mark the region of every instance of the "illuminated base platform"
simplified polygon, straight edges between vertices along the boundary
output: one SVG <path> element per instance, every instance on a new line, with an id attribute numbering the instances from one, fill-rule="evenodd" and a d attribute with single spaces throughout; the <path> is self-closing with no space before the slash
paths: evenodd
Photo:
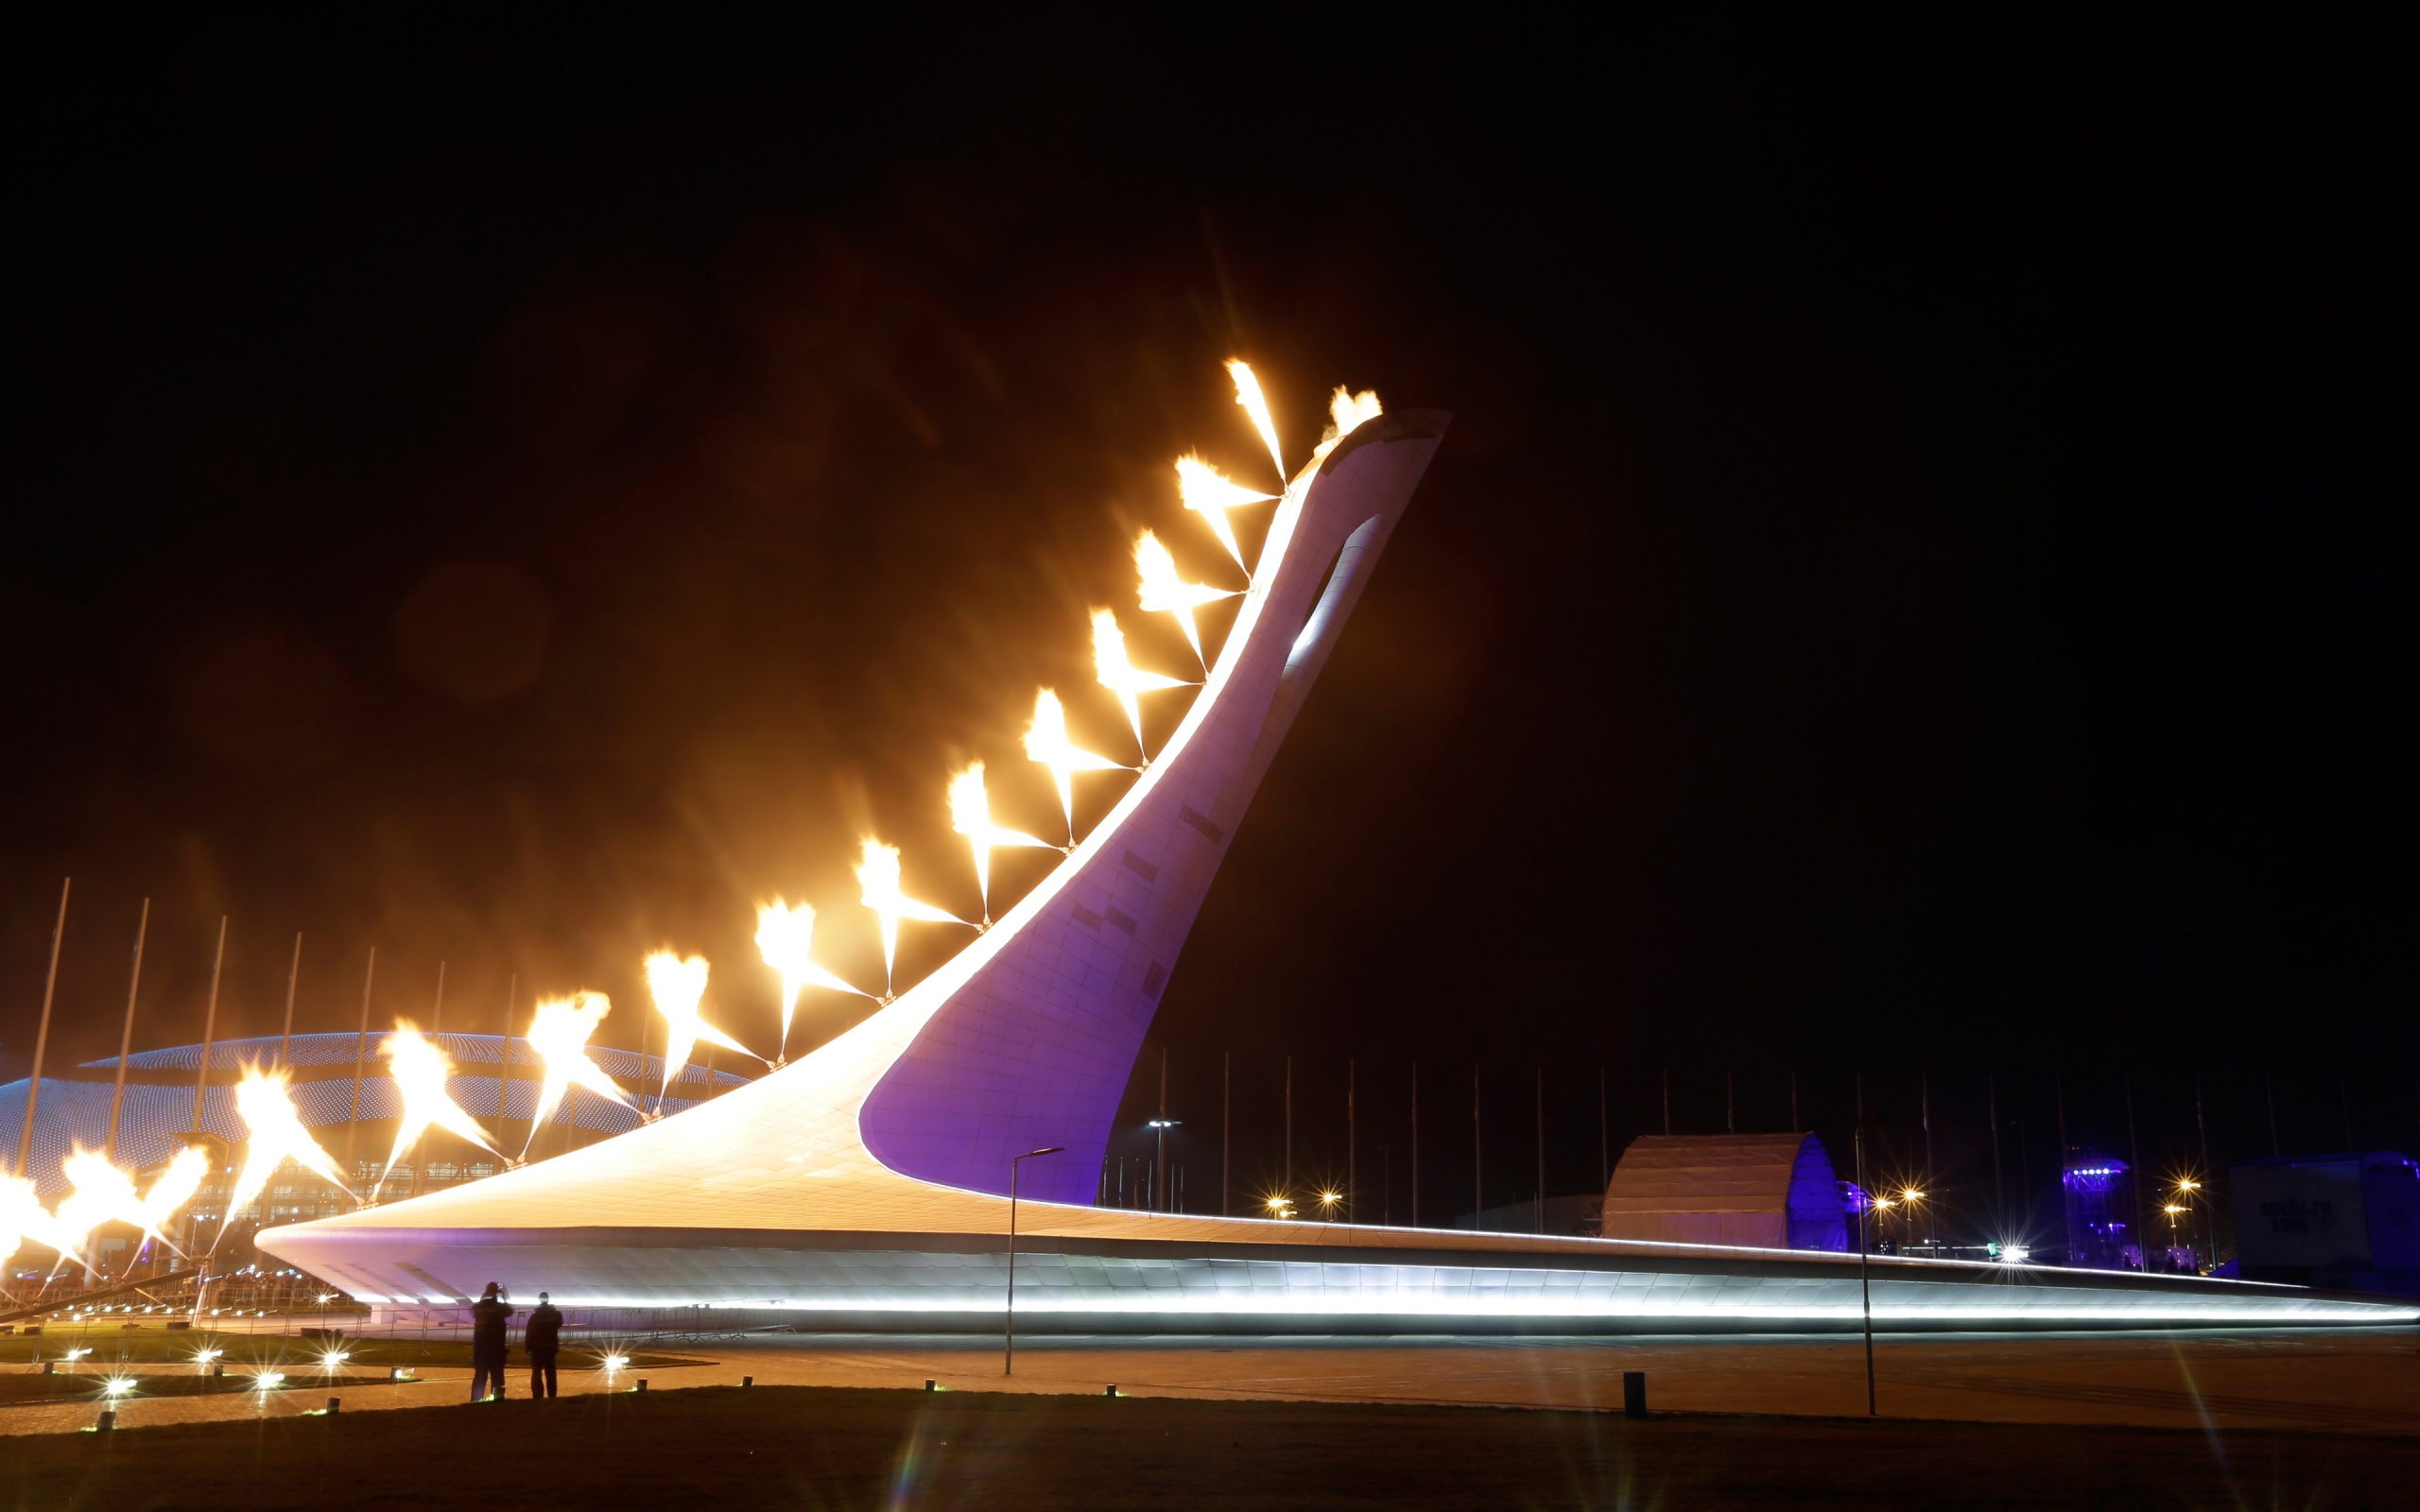
<path id="1" fill-rule="evenodd" d="M 1066 1233 L 1059 1221 L 1018 1240 L 1016 1314 L 1019 1331 L 1096 1334 L 1548 1334 L 1857 1332 L 1862 1317 L 1857 1257 L 1793 1252 L 1087 1213 L 1127 1228 L 1191 1230 L 1163 1239 Z M 489 1231 L 387 1229 L 375 1267 L 421 1282 L 418 1291 L 382 1295 L 327 1248 L 314 1266 L 374 1305 L 413 1307 L 468 1297 L 496 1280 L 525 1300 L 544 1287 L 560 1305 L 611 1308 L 705 1307 L 730 1326 L 939 1333 L 998 1330 L 1008 1291 L 1006 1241 L 998 1234 L 516 1228 Z M 1889 1332 L 2375 1327 L 2420 1323 L 2420 1303 L 2206 1279 L 1875 1258 L 1870 1274 L 1876 1327 Z M 1203 1244 L 1209 1228 L 1278 1230 L 1248 1240 Z"/>

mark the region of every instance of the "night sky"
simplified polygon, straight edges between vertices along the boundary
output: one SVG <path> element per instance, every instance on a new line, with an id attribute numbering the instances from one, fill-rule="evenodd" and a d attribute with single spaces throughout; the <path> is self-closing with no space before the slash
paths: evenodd
<path id="1" fill-rule="evenodd" d="M 1985 1075 L 1998 1091 L 2009 1203 L 2049 1179 L 2062 1088 L 2069 1140 L 2126 1153 L 2129 1076 L 2146 1162 L 2196 1161 L 2195 1077 L 2216 1160 L 2270 1153 L 2265 1077 L 2287 1151 L 2420 1144 L 2407 802 L 2413 341 L 2397 82 L 2355 37 L 2077 34 L 2066 21 L 1947 33 L 1904 19 L 1634 25 L 1455 8 L 1309 25 L 1291 12 L 926 22 L 842 36 L 749 22 L 283 29 L 229 19 L 138 35 L 28 37 L 11 62 L 7 548 L 0 552 L 0 1045 L 23 1074 L 61 876 L 74 877 L 52 1056 L 113 1053 L 138 908 L 153 903 L 137 1045 L 198 1039 L 216 920 L 231 917 L 221 1032 L 275 1032 L 293 934 L 304 934 L 297 1027 L 351 1028 L 372 944 L 379 1016 L 426 1015 L 442 959 L 448 1028 L 500 1029 L 508 992 L 611 991 L 607 1042 L 637 1041 L 643 952 L 668 943 L 713 957 L 721 1022 L 769 1042 L 775 994 L 749 939 L 760 897 L 816 902 L 828 962 L 870 983 L 880 960 L 847 869 L 863 833 L 904 846 L 910 890 L 970 915 L 977 904 L 942 787 L 969 755 L 988 760 L 1003 816 L 1049 833 L 1055 803 L 1015 747 L 1038 683 L 1069 693 L 1080 734 L 1119 749 L 1115 705 L 1090 688 L 1086 606 L 1120 605 L 1146 663 L 1184 670 L 1183 644 L 1131 611 L 1130 541 L 1150 524 L 1206 576 L 1216 549 L 1175 504 L 1168 461 L 1190 448 L 1246 474 L 1256 453 L 1219 363 L 1251 358 L 1300 457 L 1338 382 L 1456 414 L 1452 434 L 1239 836 L 1170 985 L 1128 1107 L 1142 1117 L 1167 1049 L 1190 1207 L 1216 1205 L 1220 1054 L 1233 1052 L 1237 1200 L 1279 1168 L 1283 1057 L 1295 1057 L 1298 1175 L 1342 1168 L 1345 1058 L 1357 1058 L 1365 1214 L 1406 1216 L 1409 1063 L 1422 1064 L 1424 1218 L 1471 1208 L 1470 1068 L 1484 1068 L 1489 1204 L 1531 1195 L 1542 1067 L 1552 1192 L 1597 1184 L 1599 1067 L 1613 1146 L 1660 1124 L 1664 1070 L 1680 1132 L 1745 1128 L 1789 1127 L 1789 1078 L 1841 1159 L 1859 1072 L 1890 1161 L 1923 1164 L 1919 1074 L 1930 1076 L 1934 1185 L 1970 1210 L 1992 1193 Z M 810 997 L 793 1053 L 852 1022 L 842 999 Z M 901 974 L 925 971 L 959 936 L 910 928 Z"/>

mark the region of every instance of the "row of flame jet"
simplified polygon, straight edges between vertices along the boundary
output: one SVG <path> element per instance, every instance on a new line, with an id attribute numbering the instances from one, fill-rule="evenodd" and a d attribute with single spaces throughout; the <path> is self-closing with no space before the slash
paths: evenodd
<path id="1" fill-rule="evenodd" d="M 986 918 L 976 923 L 904 894 L 899 850 L 869 837 L 855 869 L 862 904 L 878 918 L 889 1002 L 899 930 L 905 920 L 988 928 L 990 854 L 999 848 L 1073 849 L 1073 780 L 1077 773 L 1139 769 L 1083 749 L 1069 737 L 1061 698 L 1047 687 L 1040 690 L 1023 746 L 1028 758 L 1050 772 L 1067 827 L 1066 847 L 994 824 L 980 760 L 954 777 L 947 791 L 954 830 L 968 839 Z M 666 950 L 648 955 L 644 968 L 653 1005 L 668 1025 L 662 1081 L 652 1114 L 633 1103 L 589 1054 L 590 1039 L 612 1008 L 606 994 L 585 990 L 538 1004 L 527 1040 L 545 1069 L 530 1122 L 530 1137 L 577 1086 L 648 1118 L 661 1116 L 666 1094 L 701 1040 L 756 1059 L 766 1059 L 705 1021 L 700 1010 L 711 967 L 705 958 Z M 209 1172 L 209 1157 L 198 1147 L 181 1151 L 145 1191 L 101 1152 L 78 1148 L 62 1165 L 72 1191 L 51 1211 L 23 1177 L 0 1176 L 0 1262 L 28 1240 L 78 1263 L 94 1230 L 112 1221 L 137 1226 L 148 1242 L 194 1197 Z M 289 1094 L 287 1069 L 246 1066 L 233 1096 L 245 1132 L 246 1157 L 223 1210 L 219 1234 L 288 1158 L 347 1192 L 339 1168 L 304 1126 Z M 431 1126 L 444 1129 L 512 1163 L 446 1090 L 453 1067 L 442 1050 L 401 1019 L 380 1046 L 404 1106 L 394 1143 L 368 1201 L 374 1203 L 398 1162 Z M 1251 571 L 1227 516 L 1232 509 L 1282 499 L 1289 484 L 1273 420 L 1257 378 L 1241 359 L 1226 364 L 1237 397 L 1276 467 L 1282 492 L 1263 493 L 1233 481 L 1193 455 L 1175 462 L 1182 503 L 1201 517 L 1250 581 Z M 778 900 L 760 906 L 756 944 L 781 982 L 782 1051 L 786 1049 L 799 998 L 808 988 L 874 998 L 812 959 L 816 909 Z M 1172 614 L 1207 676 L 1197 610 L 1242 592 L 1184 581 L 1168 549 L 1147 528 L 1134 543 L 1141 610 Z M 1141 695 L 1197 685 L 1132 665 L 1115 611 L 1098 608 L 1090 614 L 1097 679 L 1115 697 L 1142 749 Z M 1340 439 L 1381 412 L 1375 394 L 1339 387 L 1331 400 L 1332 424 L 1301 477 L 1306 479 Z"/>

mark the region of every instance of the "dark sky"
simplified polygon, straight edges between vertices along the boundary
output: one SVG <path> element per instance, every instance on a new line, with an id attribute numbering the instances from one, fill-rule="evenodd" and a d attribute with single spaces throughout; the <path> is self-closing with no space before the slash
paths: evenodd
<path id="1" fill-rule="evenodd" d="M 1236 1053 L 1238 1187 L 1275 1166 L 1282 1056 L 1297 1057 L 1300 1164 L 1341 1164 L 1343 1058 L 1360 1063 L 1364 1149 L 1402 1148 L 1409 1061 L 1429 1068 L 1428 1214 L 1467 1209 L 1470 1065 L 1488 1068 L 1491 1202 L 1528 1195 L 1533 1067 L 1547 1078 L 1553 1189 L 1596 1181 L 1596 1068 L 1607 1067 L 1613 1143 L 1655 1123 L 1667 1066 L 1680 1128 L 1720 1128 L 1729 1069 L 1743 1126 L 1787 1126 L 1787 1074 L 1837 1146 L 1859 1069 L 1897 1150 L 1921 1149 L 1917 1074 L 1932 1075 L 1939 1166 L 1981 1190 L 1986 1073 L 1998 1077 L 2006 1138 L 2046 1170 L 2063 1086 L 2071 1141 L 2120 1142 L 2131 1074 L 2148 1158 L 2187 1148 L 2200 1074 L 2217 1155 L 2267 1154 L 2265 1074 L 2289 1148 L 2418 1143 L 2405 726 L 2414 387 L 2399 86 L 2358 36 L 2081 35 L 2066 22 L 1946 32 L 1923 20 L 1629 24 L 1456 7 L 1309 25 L 1293 13 L 929 22 L 842 35 L 740 21 L 428 30 L 406 15 L 324 31 L 205 20 L 177 31 L 28 39 L 11 61 L 7 549 L 1 555 L 0 1040 L 28 1048 L 60 877 L 75 876 L 54 1053 L 113 1052 L 137 909 L 153 901 L 138 1043 L 198 1038 L 213 930 L 231 916 L 225 1027 L 273 1033 L 294 932 L 305 934 L 298 1024 L 349 1027 L 374 943 L 381 1014 L 424 1012 L 443 959 L 450 1025 L 498 1028 L 507 989 L 613 991 L 609 1041 L 636 1040 L 641 953 L 666 941 L 707 954 L 742 1038 L 771 1022 L 750 908 L 775 890 L 817 902 L 836 965 L 879 974 L 846 868 L 868 829 L 904 846 L 916 890 L 973 909 L 941 787 L 968 754 L 989 759 L 1003 803 L 1046 829 L 1048 799 L 1013 747 L 1036 683 L 1085 686 L 1085 606 L 1124 600 L 1134 527 L 1184 537 L 1167 466 L 1179 451 L 1253 457 L 1218 362 L 1251 357 L 1300 453 L 1334 383 L 1457 413 L 1453 434 L 1236 846 L 1161 1010 L 1196 1182 L 1212 1180 L 1219 1052 Z M 910 935 L 909 974 L 950 941 Z"/>

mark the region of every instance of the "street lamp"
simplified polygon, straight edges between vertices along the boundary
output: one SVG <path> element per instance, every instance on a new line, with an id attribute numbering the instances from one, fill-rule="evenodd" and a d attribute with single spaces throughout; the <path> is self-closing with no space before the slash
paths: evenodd
<path id="1" fill-rule="evenodd" d="M 1912 1248 L 1914 1236 L 1913 1225 L 1918 1215 L 1919 1205 L 1926 1199 L 1927 1194 L 1923 1190 L 1910 1187 L 1904 1188 L 1902 1193 L 1904 1248 Z"/>
<path id="2" fill-rule="evenodd" d="M 2192 1211 L 2194 1200 L 2193 1194 L 2203 1189 L 2203 1183 L 2190 1177 L 2180 1177 L 2175 1183 L 2175 1189 L 2188 1211 Z M 2214 1245 L 2214 1238 L 2209 1232 L 2210 1225 L 2205 1216 L 2203 1225 L 2204 1242 L 2202 1254 L 2196 1254 L 2196 1269 L 2198 1274 L 2200 1261 Z"/>
<path id="3" fill-rule="evenodd" d="M 1008 1254 L 1007 1298 L 1004 1325 L 1004 1376 L 1012 1375 L 1013 1358 L 1013 1297 L 1018 1184 L 1022 1160 L 1063 1152 L 1063 1145 L 1035 1149 L 1011 1159 L 1011 1199 Z"/>
<path id="4" fill-rule="evenodd" d="M 1172 1207 L 1172 1184 L 1168 1181 L 1165 1151 L 1165 1143 L 1167 1129 L 1180 1125 L 1181 1122 L 1163 1116 L 1150 1119 L 1146 1125 L 1156 1133 L 1156 1148 L 1154 1169 L 1154 1183 L 1158 1190 L 1154 1194 L 1154 1211 L 1167 1211 Z"/>
<path id="5" fill-rule="evenodd" d="M 1860 1292 L 1868 1398 L 1869 1417 L 1876 1416 L 1873 1332 L 1867 1235 L 1867 1211 L 1875 1206 L 1887 1206 L 1889 1199 L 1866 1197 L 1864 1146 L 1865 1133 L 1869 1124 L 1880 1122 L 1860 1118 L 1855 1125 L 1854 1141 L 1857 1185 L 1860 1199 L 1858 1211 Z"/>

